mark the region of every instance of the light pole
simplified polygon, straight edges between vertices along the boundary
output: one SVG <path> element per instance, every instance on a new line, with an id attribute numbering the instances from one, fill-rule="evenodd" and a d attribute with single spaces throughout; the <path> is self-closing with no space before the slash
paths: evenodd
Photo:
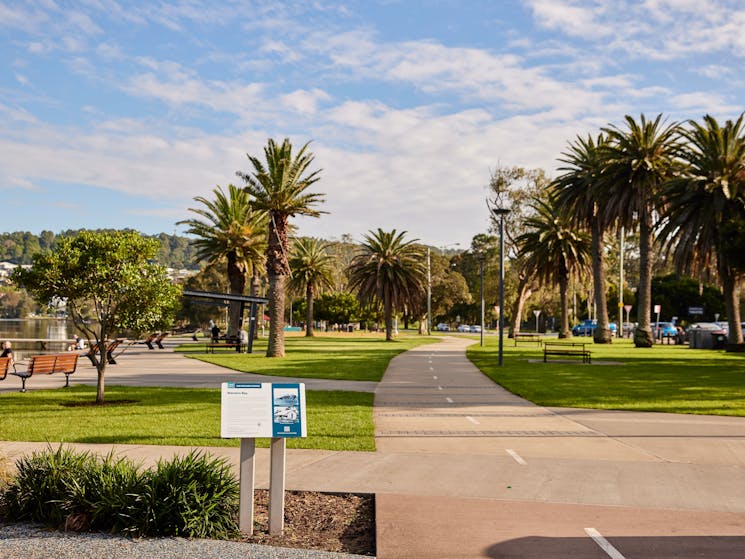
<path id="1" fill-rule="evenodd" d="M 479 253 L 478 258 L 479 262 L 480 276 L 480 328 L 480 346 L 484 348 L 484 317 L 485 313 L 484 302 L 484 266 L 485 256 L 483 253 Z"/>
<path id="2" fill-rule="evenodd" d="M 432 297 L 431 288 L 432 287 L 431 280 L 431 260 L 430 247 L 427 247 L 427 261 L 426 259 L 427 267 L 427 336 L 431 335 L 431 295 Z"/>
<path id="3" fill-rule="evenodd" d="M 499 340 L 498 353 L 498 366 L 503 366 L 503 354 L 504 302 L 504 219 L 510 210 L 502 207 L 495 207 L 491 209 L 492 214 L 498 219 L 499 225 L 499 253 L 500 269 L 499 292 L 499 305 L 500 311 L 498 319 Z"/>
<path id="4" fill-rule="evenodd" d="M 619 305 L 618 303 L 619 311 L 619 317 L 618 338 L 622 337 L 623 323 L 623 310 L 624 304 L 623 295 L 624 273 L 624 229 L 622 226 L 620 229 L 619 254 Z"/>

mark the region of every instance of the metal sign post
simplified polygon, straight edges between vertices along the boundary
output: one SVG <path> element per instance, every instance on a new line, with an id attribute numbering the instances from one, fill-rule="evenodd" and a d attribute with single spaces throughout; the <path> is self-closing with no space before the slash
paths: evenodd
<path id="1" fill-rule="evenodd" d="M 269 521 L 271 534 L 282 534 L 284 525 L 285 454 L 287 437 L 307 437 L 305 390 L 304 383 L 273 384 L 269 383 L 223 383 L 221 399 L 221 437 L 226 438 L 241 438 L 240 475 L 239 529 L 248 536 L 253 533 L 255 449 L 255 438 L 271 438 L 270 491 L 270 514 Z"/>

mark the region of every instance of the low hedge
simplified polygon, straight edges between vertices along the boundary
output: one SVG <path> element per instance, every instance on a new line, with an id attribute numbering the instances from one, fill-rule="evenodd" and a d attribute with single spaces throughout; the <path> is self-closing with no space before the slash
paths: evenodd
<path id="1" fill-rule="evenodd" d="M 216 459 L 197 451 L 166 461 L 159 461 L 155 468 L 142 469 L 127 458 L 115 458 L 112 453 L 101 459 L 88 452 L 79 452 L 60 446 L 20 458 L 16 464 L 18 470 L 0 496 L 0 513 L 6 521 L 35 521 L 57 528 L 78 531 L 90 530 L 123 533 L 138 536 L 174 536 L 223 539 L 235 535 L 238 530 L 237 521 L 239 486 L 225 459 Z"/>

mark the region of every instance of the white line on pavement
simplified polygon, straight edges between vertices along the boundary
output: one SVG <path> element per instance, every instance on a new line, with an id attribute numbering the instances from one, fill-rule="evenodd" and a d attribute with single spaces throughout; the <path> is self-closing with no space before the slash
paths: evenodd
<path id="1" fill-rule="evenodd" d="M 470 416 L 466 416 L 466 419 L 472 423 L 476 425 L 480 424 L 480 422 L 474 418 Z"/>
<path id="2" fill-rule="evenodd" d="M 604 552 L 613 559 L 625 559 L 623 555 L 594 528 L 584 528 L 586 534 L 593 539 Z"/>
<path id="3" fill-rule="evenodd" d="M 526 461 L 516 452 L 512 449 L 506 449 L 506 451 L 518 464 L 523 465 L 527 465 Z"/>
<path id="4" fill-rule="evenodd" d="M 442 386 L 438 386 L 438 390 L 443 390 L 443 387 Z"/>
<path id="5" fill-rule="evenodd" d="M 454 403 L 453 399 L 449 397 L 447 397 L 446 400 L 447 402 L 452 404 L 453 403 Z"/>
<path id="6" fill-rule="evenodd" d="M 437 376 L 433 376 L 433 379 L 436 380 L 439 378 Z"/>

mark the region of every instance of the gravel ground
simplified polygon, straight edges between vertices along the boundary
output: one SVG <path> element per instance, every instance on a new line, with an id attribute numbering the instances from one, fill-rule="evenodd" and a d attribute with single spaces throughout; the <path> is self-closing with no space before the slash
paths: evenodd
<path id="1" fill-rule="evenodd" d="M 71 559 L 94 558 L 121 559 L 164 559 L 171 558 L 196 559 L 371 559 L 367 556 L 273 547 L 245 543 L 211 540 L 192 540 L 180 538 L 153 538 L 133 539 L 102 534 L 67 534 L 46 529 L 37 525 L 20 524 L 0 524 L 0 558 L 5 559 Z"/>

